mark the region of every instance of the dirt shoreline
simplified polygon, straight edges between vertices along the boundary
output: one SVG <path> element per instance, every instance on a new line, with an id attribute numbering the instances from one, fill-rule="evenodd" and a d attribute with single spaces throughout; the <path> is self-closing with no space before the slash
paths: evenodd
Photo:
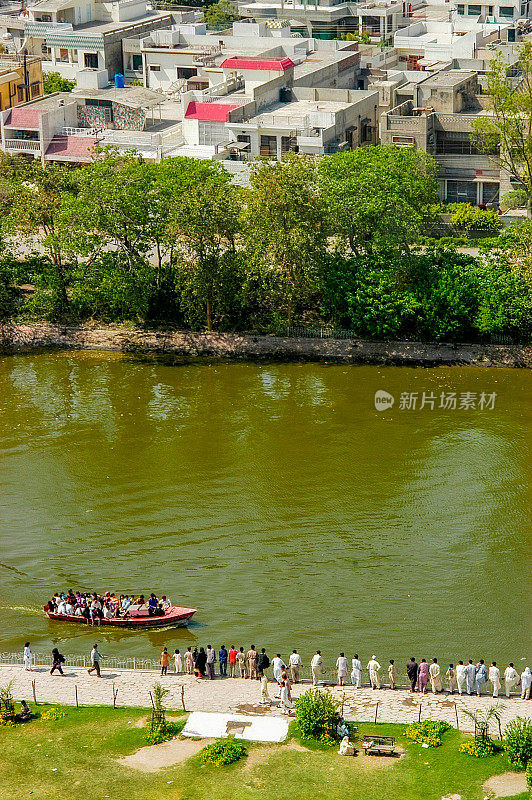
<path id="1" fill-rule="evenodd" d="M 114 327 L 64 326 L 42 323 L 0 325 L 0 352 L 6 353 L 43 350 L 86 350 L 144 354 L 164 354 L 192 360 L 201 358 L 258 361 L 315 361 L 345 363 L 416 366 L 461 365 L 485 367 L 532 368 L 532 345 L 503 345 L 460 343 L 427 343 L 415 341 L 383 341 L 319 339 L 231 333 L 186 332 L 181 331 L 167 332 Z"/>

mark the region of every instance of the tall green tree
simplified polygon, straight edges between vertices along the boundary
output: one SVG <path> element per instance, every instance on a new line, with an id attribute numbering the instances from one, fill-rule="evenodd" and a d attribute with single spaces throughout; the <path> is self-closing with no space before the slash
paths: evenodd
<path id="1" fill-rule="evenodd" d="M 251 176 L 251 189 L 247 194 L 244 221 L 245 252 L 249 265 L 257 271 L 266 287 L 265 299 L 287 318 L 289 325 L 293 320 L 294 316 L 317 290 L 319 267 L 327 247 L 327 231 L 325 221 L 325 209 L 318 183 L 317 163 L 315 158 L 289 153 L 281 162 L 260 162 L 253 170 Z"/>
<path id="2" fill-rule="evenodd" d="M 487 153 L 492 155 L 501 167 L 511 175 L 514 183 L 524 194 L 529 215 L 532 215 L 532 42 L 527 42 L 520 46 L 518 63 L 512 66 L 513 77 L 509 77 L 509 67 L 501 52 L 492 60 L 487 75 L 488 110 L 492 114 L 480 117 L 472 123 L 472 130 L 481 148 Z"/>
<path id="3" fill-rule="evenodd" d="M 240 191 L 231 184 L 230 175 L 216 162 L 207 162 L 188 159 L 171 159 L 165 166 L 168 180 L 172 181 L 172 207 L 169 223 L 170 234 L 175 238 L 176 256 L 181 260 L 177 268 L 182 270 L 182 285 L 186 294 L 195 298 L 204 312 L 204 321 L 208 330 L 212 330 L 219 320 L 221 309 L 227 301 L 226 292 L 231 283 L 229 263 L 232 257 L 236 262 L 236 237 L 239 231 L 240 201 Z"/>
<path id="4" fill-rule="evenodd" d="M 347 242 L 355 254 L 371 253 L 379 249 L 397 249 L 408 252 L 410 244 L 415 241 L 421 229 L 427 206 L 437 201 L 436 164 L 430 156 L 418 150 L 382 145 L 373 146 L 369 145 L 352 151 L 335 154 L 320 161 L 318 170 L 321 190 L 327 209 L 331 231 Z"/>

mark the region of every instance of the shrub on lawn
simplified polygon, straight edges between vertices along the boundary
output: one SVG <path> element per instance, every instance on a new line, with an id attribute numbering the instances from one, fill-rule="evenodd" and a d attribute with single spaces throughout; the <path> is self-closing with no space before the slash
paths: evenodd
<path id="1" fill-rule="evenodd" d="M 526 775 L 527 785 L 530 790 L 532 790 L 532 759 L 530 759 L 527 766 Z"/>
<path id="2" fill-rule="evenodd" d="M 494 741 L 489 738 L 476 738 L 474 739 L 468 740 L 461 744 L 459 748 L 459 752 L 479 758 L 489 757 L 496 754 L 501 749 Z"/>
<path id="3" fill-rule="evenodd" d="M 326 744 L 331 744 L 339 740 L 337 731 L 338 717 L 337 709 L 339 704 L 335 701 L 329 692 L 310 689 L 301 696 L 295 700 L 296 716 L 295 726 L 302 737 L 316 740 Z"/>
<path id="4" fill-rule="evenodd" d="M 504 733 L 504 748 L 511 764 L 516 768 L 520 770 L 524 770 L 532 759 L 532 719 L 528 718 L 516 717 L 506 725 Z"/>
<path id="5" fill-rule="evenodd" d="M 43 710 L 40 715 L 41 720 L 48 721 L 56 721 L 62 718 L 66 715 L 64 711 L 56 707 L 51 707 L 51 708 Z"/>
<path id="6" fill-rule="evenodd" d="M 205 747 L 201 752 L 201 761 L 205 764 L 212 764 L 216 766 L 225 766 L 233 763 L 246 756 L 248 751 L 242 742 L 232 739 L 227 740 L 219 740 Z"/>
<path id="7" fill-rule="evenodd" d="M 182 728 L 182 725 L 167 722 L 163 725 L 155 725 L 150 723 L 147 727 L 145 735 L 146 737 L 146 741 L 150 744 L 158 744 L 172 739 L 179 734 Z"/>
<path id="8" fill-rule="evenodd" d="M 446 721 L 431 721 L 427 720 L 422 722 L 415 722 L 409 725 L 405 731 L 405 736 L 410 739 L 421 744 L 426 744 L 430 747 L 437 747 L 442 745 L 442 735 L 451 727 Z"/>

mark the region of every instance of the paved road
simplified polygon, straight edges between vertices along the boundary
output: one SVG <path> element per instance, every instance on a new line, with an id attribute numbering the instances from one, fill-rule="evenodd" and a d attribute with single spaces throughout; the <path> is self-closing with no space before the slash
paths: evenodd
<path id="1" fill-rule="evenodd" d="M 37 666 L 30 673 L 15 665 L 0 665 L 0 686 L 12 680 L 14 698 L 33 701 L 32 683 L 34 679 L 37 700 L 51 703 L 74 704 L 76 686 L 80 705 L 113 705 L 113 687 L 118 691 L 116 705 L 127 706 L 150 707 L 149 691 L 158 680 L 170 691 L 165 701 L 170 708 L 180 708 L 183 688 L 186 710 L 280 714 L 275 698 L 276 684 L 271 681 L 269 689 L 274 704 L 268 711 L 258 705 L 260 691 L 258 681 L 235 679 L 200 680 L 192 676 L 170 674 L 161 678 L 156 670 L 103 669 L 101 679 L 87 673 L 87 669 L 65 666 L 65 677 L 50 675 L 47 667 Z M 368 688 L 356 689 L 348 686 L 343 690 L 338 687 L 331 687 L 332 692 L 344 703 L 344 716 L 350 720 L 373 721 L 378 701 L 378 721 L 407 723 L 418 719 L 420 702 L 422 719 L 443 719 L 456 726 L 456 712 L 461 730 L 472 730 L 471 720 L 462 712 L 463 708 L 474 710 L 488 707 L 493 701 L 490 696 L 477 697 L 437 695 L 412 695 L 406 690 L 372 690 Z M 514 716 L 532 716 L 532 701 L 525 701 L 514 695 L 511 699 L 501 698 L 503 727 Z M 310 686 L 305 683 L 293 687 L 293 696 L 297 697 Z"/>

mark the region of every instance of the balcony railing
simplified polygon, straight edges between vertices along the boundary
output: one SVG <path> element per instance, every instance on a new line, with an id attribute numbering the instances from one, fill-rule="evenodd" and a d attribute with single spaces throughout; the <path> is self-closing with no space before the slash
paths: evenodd
<path id="1" fill-rule="evenodd" d="M 5 146 L 4 144 L 6 150 L 16 150 L 22 152 L 33 152 L 37 153 L 40 152 L 40 140 L 10 139 L 5 139 Z"/>

